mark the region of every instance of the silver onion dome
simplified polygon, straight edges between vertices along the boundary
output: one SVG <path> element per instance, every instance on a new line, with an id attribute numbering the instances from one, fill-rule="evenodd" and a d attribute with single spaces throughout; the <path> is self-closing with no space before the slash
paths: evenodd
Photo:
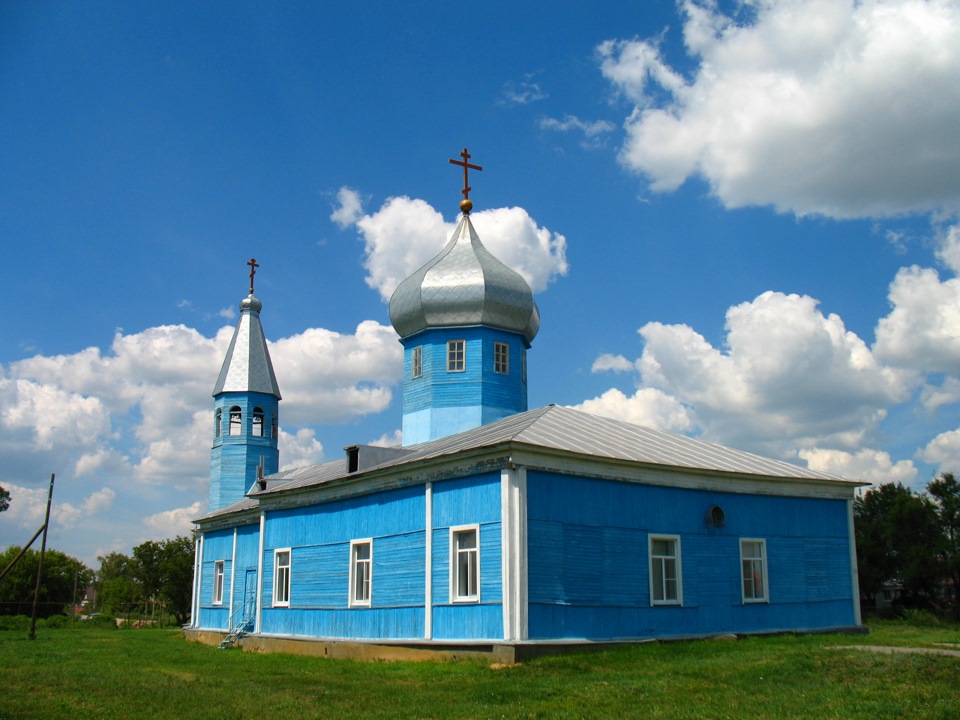
<path id="1" fill-rule="evenodd" d="M 466 212 L 447 245 L 435 258 L 403 281 L 394 292 L 389 303 L 390 320 L 402 339 L 429 328 L 484 325 L 522 334 L 528 343 L 532 342 L 539 329 L 540 317 L 531 289 L 523 277 L 493 256 L 482 244 Z"/>

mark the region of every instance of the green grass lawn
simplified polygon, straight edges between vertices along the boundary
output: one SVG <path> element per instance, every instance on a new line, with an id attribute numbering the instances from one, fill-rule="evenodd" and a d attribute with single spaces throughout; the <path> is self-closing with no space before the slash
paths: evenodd
<path id="1" fill-rule="evenodd" d="M 21 631 L 0 631 L 0 718 L 204 718 L 352 718 L 840 718 L 960 718 L 960 658 L 916 655 L 885 655 L 829 647 L 850 644 L 930 646 L 939 642 L 960 643 L 960 628 L 954 626 L 920 627 L 889 621 L 873 625 L 871 636 L 784 636 L 749 638 L 734 642 L 696 641 L 641 645 L 612 651 L 543 658 L 512 668 L 494 669 L 481 662 L 433 663 L 366 663 L 282 655 L 259 655 L 186 643 L 181 632 L 87 627 L 39 630 L 33 642 Z"/>

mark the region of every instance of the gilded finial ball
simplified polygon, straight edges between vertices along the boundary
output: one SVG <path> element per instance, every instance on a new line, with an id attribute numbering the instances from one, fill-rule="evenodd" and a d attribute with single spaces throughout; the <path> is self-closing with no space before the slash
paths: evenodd
<path id="1" fill-rule="evenodd" d="M 473 207 L 473 203 L 468 199 L 464 199 L 460 204 L 461 211 L 465 214 L 469 214 Z"/>

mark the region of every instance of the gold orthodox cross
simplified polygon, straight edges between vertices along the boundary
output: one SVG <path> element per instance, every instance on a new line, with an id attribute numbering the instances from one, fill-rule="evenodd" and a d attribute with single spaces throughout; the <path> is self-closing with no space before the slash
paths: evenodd
<path id="1" fill-rule="evenodd" d="M 255 258 L 251 258 L 249 262 L 246 263 L 251 269 L 249 276 L 250 280 L 250 286 L 249 291 L 252 296 L 254 289 L 254 277 L 256 272 L 256 268 L 260 266 L 255 260 Z"/>
<path id="2" fill-rule="evenodd" d="M 464 171 L 464 186 L 461 192 L 465 198 L 461 203 L 461 208 L 465 214 L 468 214 L 472 208 L 472 203 L 469 199 L 469 192 L 472 188 L 468 185 L 468 170 L 473 169 L 478 171 L 482 171 L 482 167 L 468 162 L 471 156 L 465 147 L 460 154 L 462 161 L 453 159 L 449 159 L 449 163 L 462 166 Z"/>

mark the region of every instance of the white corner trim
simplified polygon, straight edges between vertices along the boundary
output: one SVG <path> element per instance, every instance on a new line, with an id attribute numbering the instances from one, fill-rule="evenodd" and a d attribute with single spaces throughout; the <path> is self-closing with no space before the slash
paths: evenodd
<path id="1" fill-rule="evenodd" d="M 432 639 L 432 628 L 433 606 L 432 600 L 433 592 L 433 575 L 432 571 L 433 551 L 433 494 L 432 482 L 426 482 L 425 487 L 425 566 L 424 570 L 425 576 L 424 619 L 424 637 L 428 640 Z"/>

